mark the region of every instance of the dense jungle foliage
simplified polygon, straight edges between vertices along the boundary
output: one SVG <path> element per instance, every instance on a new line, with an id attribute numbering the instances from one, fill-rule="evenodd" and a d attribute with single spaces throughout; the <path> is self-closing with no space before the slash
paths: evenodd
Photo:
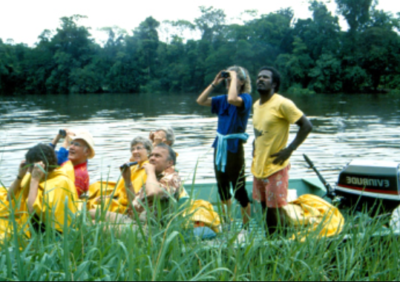
<path id="1" fill-rule="evenodd" d="M 400 91 L 400 16 L 376 9 L 377 2 L 372 0 L 335 0 L 338 6 L 337 13 L 345 18 L 349 26 L 347 32 L 340 29 L 338 16 L 332 14 L 322 2 L 309 1 L 312 18 L 295 20 L 293 11 L 289 8 L 258 17 L 255 11 L 245 12 L 252 17 L 242 25 L 226 23 L 226 16 L 222 10 L 211 8 L 201 7 L 201 16 L 192 22 L 180 20 L 160 23 L 150 16 L 130 34 L 116 27 L 103 29 L 110 35 L 105 45 L 98 45 L 91 37 L 89 28 L 79 25 L 80 15 L 61 18 L 61 26 L 54 32 L 46 30 L 39 36 L 36 46 L 32 48 L 22 44 L 14 44 L 0 40 L 0 94 L 77 93 L 92 93 L 111 92 L 128 93 L 151 92 L 198 92 L 211 82 L 218 71 L 231 65 L 237 64 L 246 67 L 254 78 L 259 68 L 265 65 L 277 66 L 284 78 L 283 92 L 316 93 L 347 93 Z M 201 31 L 201 40 L 184 40 L 183 33 L 191 31 Z M 169 35 L 165 43 L 159 39 L 159 31 L 167 31 Z"/>

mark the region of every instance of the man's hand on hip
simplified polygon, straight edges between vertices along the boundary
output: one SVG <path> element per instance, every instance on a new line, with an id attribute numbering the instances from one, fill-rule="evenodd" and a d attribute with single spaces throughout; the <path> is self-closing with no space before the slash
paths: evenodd
<path id="1" fill-rule="evenodd" d="M 293 152 L 291 148 L 286 148 L 275 154 L 271 155 L 272 158 L 276 158 L 275 159 L 273 162 L 273 164 L 278 165 L 282 165 L 285 161 L 289 159 Z"/>

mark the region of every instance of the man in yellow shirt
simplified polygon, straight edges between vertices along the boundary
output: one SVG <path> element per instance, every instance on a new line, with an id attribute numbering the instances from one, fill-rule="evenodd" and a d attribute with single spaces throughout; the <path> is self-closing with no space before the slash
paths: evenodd
<path id="1" fill-rule="evenodd" d="M 280 83 L 280 75 L 278 71 L 271 67 L 263 67 L 258 74 L 257 83 L 257 89 L 260 95 L 260 99 L 256 101 L 253 107 L 254 111 L 253 120 L 255 135 L 252 170 L 254 176 L 253 193 L 253 199 L 261 202 L 270 234 L 274 232 L 279 224 L 284 225 L 285 219 L 282 207 L 287 206 L 287 200 L 290 163 L 289 159 L 292 154 L 304 141 L 312 129 L 312 125 L 302 111 L 298 109 L 292 101 L 278 94 Z M 291 144 L 287 147 L 290 125 L 295 123 L 300 127 L 296 137 Z"/>

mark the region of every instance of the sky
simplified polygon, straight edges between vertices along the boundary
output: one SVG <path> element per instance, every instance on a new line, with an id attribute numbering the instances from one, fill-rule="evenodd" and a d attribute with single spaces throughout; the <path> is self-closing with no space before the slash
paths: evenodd
<path id="1" fill-rule="evenodd" d="M 55 31 L 60 25 L 60 18 L 77 14 L 84 15 L 89 18 L 79 21 L 83 25 L 91 28 L 90 32 L 96 41 L 101 44 L 107 39 L 107 34 L 100 28 L 117 26 L 125 30 L 129 33 L 148 17 L 151 16 L 160 22 L 167 20 L 176 20 L 181 19 L 191 21 L 200 16 L 199 6 L 213 7 L 224 10 L 227 17 L 228 23 L 241 23 L 238 19 L 245 10 L 257 10 L 259 15 L 277 11 L 282 8 L 291 7 L 295 13 L 295 18 L 307 18 L 312 15 L 308 9 L 308 0 L 275 0 L 271 1 L 249 0 L 238 1 L 220 0 L 195 0 L 191 1 L 185 0 L 111 0 L 71 0 L 67 1 L 53 0 L 1 0 L 0 19 L 0 37 L 4 42 L 11 38 L 14 43 L 25 43 L 32 47 L 38 40 L 38 36 L 46 29 Z M 400 0 L 380 0 L 377 8 L 395 14 L 400 12 Z M 334 0 L 322 0 L 334 14 L 337 8 Z M 200 35 L 192 33 L 183 35 L 195 39 Z M 346 22 L 342 18 L 340 22 L 343 29 L 347 29 Z M 160 38 L 165 41 L 165 35 L 161 31 Z"/>

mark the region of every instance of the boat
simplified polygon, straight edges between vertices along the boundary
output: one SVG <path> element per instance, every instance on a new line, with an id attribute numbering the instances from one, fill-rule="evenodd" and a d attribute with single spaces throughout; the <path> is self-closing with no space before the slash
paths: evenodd
<path id="1" fill-rule="evenodd" d="M 307 162 L 316 173 L 318 177 L 291 179 L 289 181 L 289 197 L 288 202 L 295 200 L 302 195 L 309 194 L 317 196 L 339 208 L 345 219 L 355 228 L 359 226 L 360 222 L 369 224 L 373 222 L 381 225 L 372 236 L 377 236 L 381 237 L 394 235 L 399 236 L 400 230 L 393 230 L 387 226 L 393 209 L 400 204 L 400 199 L 387 198 L 387 191 L 397 191 L 400 196 L 400 179 L 396 176 L 400 175 L 399 165 L 394 163 L 364 162 L 355 161 L 348 164 L 339 175 L 338 185 L 334 188 L 328 184 L 306 155 L 305 157 Z M 185 185 L 185 188 L 192 199 L 198 199 L 205 200 L 212 203 L 215 211 L 222 215 L 221 204 L 218 193 L 217 184 L 213 182 L 200 182 L 190 185 Z M 265 240 L 265 234 L 264 227 L 259 223 L 263 223 L 261 205 L 252 201 L 252 217 L 250 225 L 250 229 L 254 233 L 257 240 Z M 374 190 L 375 194 L 365 193 L 360 187 L 360 180 L 353 181 L 353 177 L 361 178 L 372 178 L 385 183 L 379 190 Z M 242 225 L 242 219 L 239 205 L 233 201 L 233 221 L 229 230 L 240 232 Z M 250 181 L 246 183 L 246 189 L 251 200 L 252 198 L 253 183 Z M 350 177 L 355 184 L 349 183 L 346 186 L 346 193 L 343 193 L 343 181 L 347 181 Z M 352 231 L 351 234 L 346 234 L 342 238 L 346 240 L 352 239 L 355 235 Z M 391 208 L 376 213 L 378 206 L 386 206 Z"/>

